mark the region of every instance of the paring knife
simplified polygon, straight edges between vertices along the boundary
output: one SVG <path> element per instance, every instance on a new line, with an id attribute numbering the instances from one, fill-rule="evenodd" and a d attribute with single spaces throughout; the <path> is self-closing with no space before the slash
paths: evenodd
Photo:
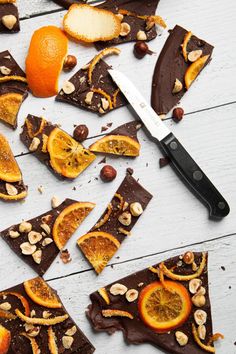
<path id="1" fill-rule="evenodd" d="M 132 82 L 122 73 L 116 70 L 110 69 L 109 73 L 114 81 L 118 86 L 133 108 L 141 119 L 152 136 L 158 140 L 164 152 L 170 159 L 175 170 L 187 181 L 188 185 L 202 200 L 209 207 L 210 217 L 219 218 L 227 216 L 230 211 L 229 205 L 223 197 L 197 164 L 170 130 L 166 126 L 156 113 L 143 97 Z"/>

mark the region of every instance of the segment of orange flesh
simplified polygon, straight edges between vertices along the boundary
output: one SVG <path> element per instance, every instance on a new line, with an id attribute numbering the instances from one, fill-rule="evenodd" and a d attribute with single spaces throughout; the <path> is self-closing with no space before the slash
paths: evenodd
<path id="1" fill-rule="evenodd" d="M 20 181 L 22 178 L 21 172 L 12 152 L 9 144 L 6 138 L 0 133 L 0 180 L 6 181 L 11 183 Z"/>
<path id="2" fill-rule="evenodd" d="M 132 138 L 128 136 L 120 135 L 106 135 L 106 136 L 100 139 L 90 146 L 90 150 L 94 152 L 106 153 L 111 154 L 129 156 L 139 156 L 140 149 L 140 145 L 137 141 Z"/>
<path id="3" fill-rule="evenodd" d="M 206 55 L 202 57 L 201 57 L 191 64 L 188 68 L 185 73 L 185 78 L 184 76 L 185 82 L 185 84 L 187 91 L 191 85 L 196 78 L 204 67 L 206 63 L 210 56 L 211 55 Z"/>

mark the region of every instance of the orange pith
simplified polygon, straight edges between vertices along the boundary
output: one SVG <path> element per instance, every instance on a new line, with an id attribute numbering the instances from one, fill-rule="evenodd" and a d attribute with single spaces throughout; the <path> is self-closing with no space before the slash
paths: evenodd
<path id="1" fill-rule="evenodd" d="M 69 135 L 65 132 L 58 128 L 55 128 L 49 136 L 47 144 L 47 148 L 50 155 L 50 163 L 53 169 L 58 173 L 68 178 L 75 178 L 85 169 L 89 166 L 96 157 L 93 153 L 86 149 Z"/>
<path id="2" fill-rule="evenodd" d="M 61 303 L 58 298 L 54 291 L 48 286 L 42 278 L 38 277 L 35 278 L 24 282 L 24 287 L 27 294 L 35 303 L 48 308 L 60 308 L 62 307 Z"/>
<path id="3" fill-rule="evenodd" d="M 145 287 L 140 294 L 138 306 L 140 315 L 142 319 L 147 326 L 160 333 L 167 332 L 182 325 L 186 321 L 190 314 L 192 306 L 190 295 L 186 289 L 182 284 L 167 280 L 165 282 L 165 288 L 161 282 L 154 282 Z"/>
<path id="4" fill-rule="evenodd" d="M 185 79 L 185 83 L 186 89 L 188 89 L 204 67 L 206 63 L 209 58 L 209 55 L 204 55 L 206 56 L 201 57 L 191 64 L 186 71 L 184 79 Z"/>
<path id="5" fill-rule="evenodd" d="M 46 26 L 35 31 L 32 37 L 26 61 L 26 75 L 29 86 L 33 94 L 38 97 L 48 97 L 56 95 L 58 92 L 58 79 L 62 69 L 64 60 L 67 54 L 68 44 L 68 39 L 61 29 L 54 26 Z"/>
<path id="6" fill-rule="evenodd" d="M 72 235 L 95 206 L 95 204 L 87 202 L 77 202 L 67 207 L 60 213 L 55 222 L 53 226 L 53 237 L 54 241 L 59 249 L 61 250 L 65 245 Z"/>
<path id="7" fill-rule="evenodd" d="M 105 232 L 91 232 L 78 239 L 77 243 L 83 252 L 86 257 L 92 265 L 97 273 L 100 274 L 108 262 L 113 256 L 120 246 L 120 242 L 116 238 L 110 234 Z"/>
<path id="8" fill-rule="evenodd" d="M 18 165 L 11 150 L 10 146 L 6 138 L 1 134 L 0 135 L 0 148 L 1 146 L 0 153 L 0 180 L 3 180 L 7 182 L 17 182 L 21 180 L 22 176 Z"/>
<path id="9" fill-rule="evenodd" d="M 137 141 L 132 138 L 128 136 L 118 135 L 108 135 L 100 139 L 90 146 L 90 150 L 94 152 L 106 153 L 111 154 L 129 156 L 139 156 L 140 149 L 140 145 Z"/>
<path id="10" fill-rule="evenodd" d="M 15 292 L 0 292 L 0 296 L 7 296 L 9 295 L 17 297 L 21 302 L 23 306 L 25 311 L 25 315 L 28 316 L 30 315 L 30 309 L 29 304 L 27 300 L 24 296 L 19 293 Z"/>
<path id="11" fill-rule="evenodd" d="M 5 328 L 5 327 L 0 324 L 0 353 L 3 354 L 7 354 L 10 346 L 11 338 L 11 332 Z"/>

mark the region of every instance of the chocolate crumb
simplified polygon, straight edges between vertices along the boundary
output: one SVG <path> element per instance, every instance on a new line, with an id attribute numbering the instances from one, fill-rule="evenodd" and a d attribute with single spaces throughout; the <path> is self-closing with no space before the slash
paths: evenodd
<path id="1" fill-rule="evenodd" d="M 132 168 L 127 168 L 126 170 L 127 174 L 132 175 L 133 175 L 134 171 Z"/>
<path id="2" fill-rule="evenodd" d="M 111 127 L 113 125 L 112 121 L 111 123 L 107 123 L 107 127 Z"/>
<path id="3" fill-rule="evenodd" d="M 225 271 L 225 267 L 223 266 L 221 266 L 221 268 L 224 272 Z"/>
<path id="4" fill-rule="evenodd" d="M 163 157 L 159 159 L 159 164 L 160 168 L 162 168 L 170 163 L 170 158 L 166 156 L 167 157 Z"/>
<path id="5" fill-rule="evenodd" d="M 76 189 L 75 185 L 73 188 L 74 192 Z"/>
<path id="6" fill-rule="evenodd" d="M 109 129 L 107 128 L 109 127 L 102 126 L 101 129 L 101 133 Z"/>
<path id="7" fill-rule="evenodd" d="M 106 163 L 106 157 L 105 157 L 97 164 L 101 164 Z"/>

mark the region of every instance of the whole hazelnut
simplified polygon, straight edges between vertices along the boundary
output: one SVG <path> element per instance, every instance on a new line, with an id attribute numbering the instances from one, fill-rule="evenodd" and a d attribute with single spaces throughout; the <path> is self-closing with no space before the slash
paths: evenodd
<path id="1" fill-rule="evenodd" d="M 153 53 L 149 48 L 146 42 L 142 41 L 137 41 L 134 46 L 134 54 L 136 58 L 141 59 L 147 54 L 153 54 Z"/>
<path id="2" fill-rule="evenodd" d="M 67 56 L 64 61 L 63 68 L 64 71 L 71 71 L 77 64 L 77 58 L 73 55 L 67 55 Z"/>
<path id="3" fill-rule="evenodd" d="M 87 137 L 89 133 L 88 127 L 86 125 L 80 124 L 82 125 L 79 125 L 74 129 L 73 136 L 75 140 L 79 142 L 83 142 Z"/>
<path id="4" fill-rule="evenodd" d="M 117 172 L 113 167 L 109 165 L 106 165 L 101 169 L 100 174 L 101 179 L 105 182 L 109 182 L 115 179 L 117 174 Z"/>
<path id="5" fill-rule="evenodd" d="M 184 111 L 181 107 L 177 107 L 173 110 L 172 117 L 176 122 L 177 122 L 181 121 L 184 115 Z"/>
<path id="6" fill-rule="evenodd" d="M 184 263 L 188 264 L 192 264 L 194 261 L 194 256 L 193 252 L 189 251 L 187 252 L 183 255 L 183 259 Z"/>

